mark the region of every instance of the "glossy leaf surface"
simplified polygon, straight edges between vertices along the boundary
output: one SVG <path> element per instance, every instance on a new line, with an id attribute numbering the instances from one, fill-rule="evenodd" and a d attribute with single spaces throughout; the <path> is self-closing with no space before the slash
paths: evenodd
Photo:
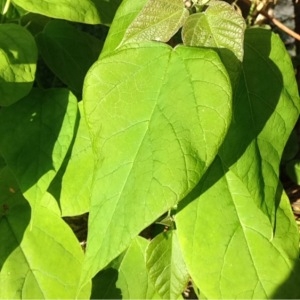
<path id="1" fill-rule="evenodd" d="M 214 158 L 230 123 L 231 91 L 228 77 L 215 51 L 180 46 L 174 49 L 158 43 L 147 43 L 131 46 L 122 50 L 97 62 L 90 70 L 85 81 L 84 94 L 85 113 L 91 133 L 96 162 L 89 228 L 90 232 L 86 257 L 86 277 L 92 276 L 126 248 L 134 236 L 179 201 L 194 187 Z M 132 218 L 132 208 L 136 212 Z M 113 72 L 118 66 L 118 72 Z"/>
<path id="2" fill-rule="evenodd" d="M 22 27 L 14 24 L 0 24 L 0 95 L 1 93 L 0 102 L 0 106 L 7 106 L 16 102 L 29 93 L 32 87 L 36 70 L 37 50 L 34 39 L 28 31 Z"/>

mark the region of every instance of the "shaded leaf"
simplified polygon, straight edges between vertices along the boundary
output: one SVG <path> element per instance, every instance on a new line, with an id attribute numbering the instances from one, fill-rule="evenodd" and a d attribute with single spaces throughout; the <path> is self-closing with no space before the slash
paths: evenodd
<path id="1" fill-rule="evenodd" d="M 156 236 L 150 243 L 147 249 L 147 254 L 146 258 L 149 277 L 152 281 L 159 295 L 164 299 L 177 299 L 182 293 L 186 287 L 189 280 L 189 275 L 184 261 L 182 255 L 176 232 L 175 230 L 169 230 L 171 231 L 164 232 Z"/>
<path id="2" fill-rule="evenodd" d="M 0 102 L 0 106 L 7 106 L 12 104 L 19 100 L 30 92 L 33 84 L 36 69 L 37 53 L 36 45 L 34 39 L 28 31 L 19 25 L 13 24 L 0 24 L 0 91 L 1 95 Z"/>
<path id="3" fill-rule="evenodd" d="M 1 152 L 6 162 L 13 172 L 26 199 L 30 201 L 31 205 L 40 200 L 60 167 L 71 143 L 74 129 L 77 112 L 77 103 L 76 99 L 68 90 L 62 89 L 41 90 L 35 89 L 28 96 L 17 103 L 9 107 L 0 109 L 0 146 Z"/>
<path id="4" fill-rule="evenodd" d="M 83 116 L 83 111 L 82 102 L 78 103 L 79 111 L 79 123 L 72 147 L 67 155 L 63 164 L 49 188 L 49 190 L 56 198 L 60 205 L 62 216 L 73 216 L 80 215 L 89 211 L 92 179 L 94 168 L 94 162 L 91 142 L 86 122 Z"/>
<path id="5" fill-rule="evenodd" d="M 232 6 L 225 2 L 219 1 L 214 1 L 209 3 L 208 7 L 205 11 L 190 15 L 184 25 L 182 31 L 182 37 L 184 44 L 192 46 L 198 46 L 216 48 L 224 48 L 233 52 L 241 62 L 243 59 L 243 49 L 244 33 L 246 26 L 244 19 Z"/>
<path id="6" fill-rule="evenodd" d="M 96 162 L 89 225 L 88 245 L 86 254 L 85 277 L 91 278 L 129 245 L 131 239 L 179 201 L 194 187 L 214 158 L 227 130 L 231 116 L 231 90 L 229 80 L 221 62 L 214 51 L 181 46 L 174 49 L 159 43 L 145 43 L 131 46 L 99 61 L 91 68 L 85 80 L 84 95 L 85 113 L 91 133 Z"/>
<path id="7" fill-rule="evenodd" d="M 0 299 L 31 299 L 36 298 L 43 299 L 58 298 L 63 299 L 76 297 L 83 259 L 83 253 L 77 240 L 71 230 L 56 213 L 44 207 L 40 206 L 35 210 L 34 223 L 30 227 L 29 222 L 32 212 L 27 202 L 22 196 L 9 170 L 5 169 L 0 174 L 0 184 L 1 194 L 0 201 L 2 209 L 1 213 L 0 230 L 0 236 L 3 241 L 0 246 L 1 269 L 0 278 Z M 84 297 L 85 298 L 89 297 L 89 289 L 86 288 Z"/>
<path id="8" fill-rule="evenodd" d="M 83 81 L 86 74 L 91 65 L 96 61 L 100 53 L 102 46 L 102 42 L 96 38 L 75 28 L 75 27 L 64 21 L 55 20 L 48 23 L 42 32 L 36 38 L 40 53 L 47 64 L 54 74 L 59 77 L 61 81 L 65 83 L 76 96 L 81 100 Z"/>
<path id="9" fill-rule="evenodd" d="M 236 298 L 240 299 L 251 298 L 270 299 L 275 290 L 288 276 L 293 269 L 294 264 L 298 257 L 299 236 L 287 198 L 283 198 L 277 211 L 277 224 L 275 232 L 266 215 L 258 208 L 244 184 L 232 171 L 224 169 L 220 160 L 216 159 L 197 189 L 197 194 L 202 194 L 198 198 L 191 202 L 176 215 L 176 221 L 179 238 L 184 258 L 190 272 L 192 279 L 208 299 L 215 298 L 223 299 L 228 298 Z M 292 289 L 286 295 L 280 297 L 289 298 L 296 291 Z M 298 286 L 296 275 L 293 279 L 293 286 Z"/>

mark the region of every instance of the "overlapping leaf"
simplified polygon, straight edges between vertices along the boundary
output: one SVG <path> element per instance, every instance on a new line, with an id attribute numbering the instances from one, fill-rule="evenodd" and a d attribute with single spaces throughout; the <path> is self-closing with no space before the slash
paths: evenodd
<path id="1" fill-rule="evenodd" d="M 152 281 L 156 290 L 162 299 L 177 299 L 182 293 L 186 287 L 189 280 L 189 276 L 181 251 L 178 240 L 176 230 L 169 230 L 171 231 L 164 232 L 158 235 L 152 240 L 147 249 L 147 254 L 146 258 L 149 277 Z"/>
<path id="2" fill-rule="evenodd" d="M 78 104 L 79 110 L 79 123 L 75 139 L 69 154 L 67 155 L 63 164 L 49 188 L 49 190 L 56 198 L 60 205 L 62 216 L 73 216 L 80 215 L 89 211 L 91 190 L 94 162 L 91 142 L 87 126 L 83 114 L 82 102 Z"/>
<path id="3" fill-rule="evenodd" d="M 0 106 L 7 106 L 19 100 L 30 92 L 33 84 L 36 69 L 37 53 L 36 45 L 34 39 L 28 31 L 19 25 L 11 24 L 0 24 L 0 95 L 1 93 L 0 102 Z"/>
<path id="4" fill-rule="evenodd" d="M 299 111 L 299 100 L 291 63 L 281 41 L 269 31 L 261 29 L 251 29 L 245 35 L 245 53 L 243 65 L 243 75 L 240 79 L 233 105 L 234 114 L 232 123 L 217 159 L 193 192 L 185 201 L 186 207 L 182 206 L 181 211 L 176 217 L 180 243 L 188 267 L 193 280 L 207 298 L 271 298 L 274 293 L 280 298 L 299 297 L 297 290 L 290 287 L 299 284 L 292 270 L 298 263 L 298 233 L 287 200 L 281 197 L 282 192 L 278 181 L 279 165 L 284 146 L 298 117 Z M 284 290 L 275 290 L 292 274 Z M 284 79 L 280 74 L 288 74 Z"/>
<path id="5" fill-rule="evenodd" d="M 1 152 L 6 162 L 13 172 L 25 197 L 33 204 L 41 199 L 62 163 L 72 140 L 77 112 L 77 103 L 76 99 L 68 90 L 62 89 L 41 90 L 35 89 L 26 97 L 14 105 L 1 109 L 0 116 L 0 146 Z"/>
<path id="6" fill-rule="evenodd" d="M 83 259 L 83 253 L 76 238 L 70 229 L 56 213 L 46 207 L 40 206 L 35 210 L 34 223 L 30 225 L 30 219 L 32 216 L 32 212 L 28 203 L 22 196 L 8 168 L 0 172 L 0 189 L 1 193 L 0 202 L 1 207 L 0 216 L 0 237 L 1 241 L 0 248 L 0 265 L 1 269 L 0 276 L 0 298 L 3 299 L 65 299 L 76 298 L 77 291 Z M 79 297 L 88 298 L 91 288 L 87 286 Z"/>
<path id="7" fill-rule="evenodd" d="M 88 34 L 78 30 L 66 22 L 56 20 L 48 23 L 42 32 L 36 38 L 40 53 L 47 64 L 54 73 L 69 87 L 71 91 L 81 99 L 83 81 L 87 71 L 99 56 L 102 46 L 102 42 L 98 39 Z"/>
<path id="8" fill-rule="evenodd" d="M 86 253 L 85 278 L 91 278 L 129 245 L 131 239 L 145 227 L 183 198 L 197 183 L 214 158 L 227 130 L 231 117 L 231 90 L 229 80 L 222 64 L 214 51 L 181 46 L 174 49 L 159 43 L 146 43 L 128 47 L 97 62 L 90 70 L 85 81 L 84 94 L 85 113 L 90 128 L 96 161 L 89 226 L 88 248 Z"/>

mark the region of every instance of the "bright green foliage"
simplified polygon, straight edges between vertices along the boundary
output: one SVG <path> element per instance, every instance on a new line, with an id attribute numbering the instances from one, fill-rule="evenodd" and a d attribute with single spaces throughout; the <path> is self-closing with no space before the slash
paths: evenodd
<path id="1" fill-rule="evenodd" d="M 0 201 L 1 209 L 0 233 L 1 240 L 0 249 L 1 253 L 0 294 L 0 299 L 26 299 L 75 298 L 80 276 L 83 259 L 83 254 L 77 241 L 71 230 L 55 212 L 46 207 L 38 206 L 34 212 L 34 216 L 27 202 L 22 196 L 14 179 L 10 171 L 6 168 L 1 170 L 0 175 L 0 187 L 1 197 Z M 84 298 L 89 297 L 89 289 L 85 290 Z M 34 218 L 34 224 L 30 225 L 30 218 Z"/>
<path id="2" fill-rule="evenodd" d="M 0 144 L 1 152 L 6 162 L 16 177 L 21 190 L 28 201 L 33 205 L 40 200 L 50 184 L 61 165 L 67 152 L 73 137 L 75 123 L 77 112 L 77 106 L 75 97 L 67 90 L 63 89 L 55 89 L 43 90 L 33 89 L 29 95 L 14 105 L 6 108 L 2 108 L 0 112 Z"/>
<path id="3" fill-rule="evenodd" d="M 45 27 L 42 33 L 39 34 L 36 39 L 41 54 L 47 64 L 50 68 L 69 88 L 73 93 L 81 97 L 83 82 L 86 73 L 91 65 L 95 62 L 98 57 L 102 47 L 101 41 L 96 38 L 77 29 L 64 21 L 55 20 L 48 23 Z"/>
<path id="4" fill-rule="evenodd" d="M 110 23 L 114 12 L 121 0 L 110 0 L 106 1 L 104 0 L 45 0 L 12 0 L 15 4 L 23 8 L 24 10 L 40 14 L 54 18 L 63 19 L 71 21 L 91 24 Z"/>
<path id="5" fill-rule="evenodd" d="M 291 60 L 278 36 L 268 30 L 259 28 L 245 29 L 244 19 L 228 4 L 220 1 L 144 0 L 45 0 L 18 0 L 0 1 L 0 154 L 0 298 L 7 299 L 120 299 L 180 299 L 187 286 L 193 284 L 196 295 L 205 299 L 245 299 L 300 298 L 299 236 L 290 205 L 279 180 L 279 161 L 293 159 L 294 152 L 283 151 L 299 115 L 300 103 Z M 64 219 L 72 225 L 72 220 L 89 211 L 87 246 L 83 249 Z M 112 24 L 106 37 L 107 28 L 103 25 L 94 26 L 80 23 L 97 24 Z"/>
<path id="6" fill-rule="evenodd" d="M 96 63 L 90 70 L 85 80 L 84 98 L 85 110 L 97 162 L 91 204 L 94 208 L 90 213 L 90 232 L 86 256 L 86 266 L 88 279 L 92 277 L 112 259 L 127 247 L 133 237 L 181 199 L 195 186 L 214 158 L 226 132 L 231 119 L 231 90 L 229 80 L 221 63 L 215 52 L 209 50 L 192 48 L 181 46 L 173 49 L 163 44 L 147 43 L 128 47 Z M 127 210 L 129 215 L 134 207 L 136 213 L 134 218 L 123 218 Z M 111 72 L 117 68 L 119 73 Z M 209 98 L 207 92 L 209 88 L 210 92 Z M 176 163 L 176 168 L 171 168 Z M 96 255 L 101 252 L 101 256 Z"/>
<path id="7" fill-rule="evenodd" d="M 36 67 L 37 55 L 37 49 L 33 38 L 27 30 L 20 26 L 13 24 L 0 24 L 0 96 L 0 106 L 7 106 L 19 100 L 30 92 L 34 80 Z"/>
<path id="8" fill-rule="evenodd" d="M 171 231 L 164 232 L 155 237 L 151 242 L 147 249 L 147 265 L 150 279 L 152 280 L 159 294 L 162 299 L 177 299 L 186 288 L 189 279 L 189 275 L 179 246 L 176 230 L 169 230 Z"/>

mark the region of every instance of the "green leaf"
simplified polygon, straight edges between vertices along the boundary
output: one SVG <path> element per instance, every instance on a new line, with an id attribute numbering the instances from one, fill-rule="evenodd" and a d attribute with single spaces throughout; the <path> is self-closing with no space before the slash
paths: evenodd
<path id="1" fill-rule="evenodd" d="M 119 6 L 121 5 L 122 1 L 123 0 L 91 0 L 91 2 L 93 2 L 98 11 L 98 14 L 100 18 L 102 24 L 110 25 L 112 22 L 114 18 L 116 12 Z"/>
<path id="2" fill-rule="evenodd" d="M 36 45 L 34 39 L 27 30 L 18 25 L 12 24 L 0 24 L 0 92 L 1 96 L 0 101 L 0 106 L 7 106 L 16 102 L 29 93 L 32 87 L 36 70 L 37 52 Z"/>
<path id="3" fill-rule="evenodd" d="M 231 90 L 228 77 L 218 56 L 214 51 L 180 46 L 173 49 L 165 44 L 153 43 L 131 45 L 100 60 L 91 68 L 86 77 L 84 89 L 84 102 L 86 118 L 90 129 L 96 162 L 89 225 L 88 245 L 86 254 L 85 277 L 91 278 L 129 245 L 131 239 L 179 201 L 195 186 L 214 158 L 225 135 L 231 118 Z"/>
<path id="4" fill-rule="evenodd" d="M 189 275 L 185 263 L 183 259 L 176 232 L 175 230 L 169 230 L 171 231 L 164 232 L 156 236 L 150 243 L 147 249 L 147 268 L 149 273 L 149 277 L 153 283 L 160 296 L 164 299 L 177 299 L 182 293 L 186 287 L 189 280 Z"/>
<path id="5" fill-rule="evenodd" d="M 123 39 L 121 45 L 128 43 L 135 42 L 154 41 L 167 42 L 183 25 L 189 14 L 188 10 L 185 8 L 182 0 L 148 0 L 144 7 L 133 21 L 127 28 Z"/>
<path id="6" fill-rule="evenodd" d="M 286 164 L 286 171 L 291 180 L 298 185 L 300 184 L 300 161 L 299 159 L 295 159 L 293 160 L 292 160 Z"/>
<path id="7" fill-rule="evenodd" d="M 97 24 L 101 23 L 101 20 L 99 14 L 95 5 L 92 0 L 58 0 L 60 1 L 54 0 L 48 1 L 42 0 L 12 0 L 15 4 L 21 7 L 27 11 L 44 15 L 53 18 L 63 19 L 76 22 L 92 24 Z"/>
<path id="8" fill-rule="evenodd" d="M 26 97 L 17 103 L 6 108 L 2 108 L 0 112 L 0 146 L 1 152 L 7 164 L 12 170 L 25 197 L 32 205 L 41 199 L 62 163 L 72 140 L 77 112 L 77 103 L 76 99 L 68 90 L 62 89 L 41 90 L 35 89 Z"/>
<path id="9" fill-rule="evenodd" d="M 209 2 L 209 5 L 206 11 L 190 15 L 184 25 L 182 31 L 182 37 L 184 44 L 192 46 L 198 46 L 214 48 L 224 48 L 233 52 L 241 62 L 243 59 L 243 49 L 244 33 L 246 26 L 243 18 L 232 6 L 225 2 L 217 1 Z"/>
<path id="10" fill-rule="evenodd" d="M 78 104 L 79 110 L 79 124 L 72 149 L 70 149 L 70 153 L 66 156 L 65 161 L 49 188 L 49 190 L 56 198 L 60 205 L 62 216 L 73 216 L 80 215 L 89 211 L 92 179 L 94 168 L 94 162 L 91 142 L 86 122 L 83 116 L 83 111 L 82 102 Z"/>
<path id="11" fill-rule="evenodd" d="M 31 212 L 28 203 L 22 196 L 8 168 L 7 168 L 0 173 L 1 207 L 0 235 L 1 239 L 0 250 L 0 266 L 2 266 L 0 276 L 0 299 L 50 299 L 54 298 L 58 299 L 75 299 L 84 255 L 76 238 L 70 229 L 58 215 L 45 207 L 40 206 L 35 211 L 35 221 L 33 225 L 29 226 Z M 86 288 L 84 298 L 89 297 L 89 289 Z"/>
<path id="12" fill-rule="evenodd" d="M 36 38 L 40 53 L 49 67 L 56 76 L 69 87 L 71 91 L 81 99 L 83 80 L 88 70 L 97 59 L 100 53 L 102 46 L 102 42 L 96 38 L 88 34 L 78 30 L 75 27 L 64 21 L 55 20 L 48 23 L 42 32 Z"/>
<path id="13" fill-rule="evenodd" d="M 141 11 L 148 0 L 142 0 L 136 1 L 128 0 L 124 0 L 121 4 L 117 11 L 111 26 L 102 51 L 101 56 L 111 52 L 117 48 L 121 43 L 124 37 L 126 31 L 129 26 L 138 15 Z"/>
<path id="14" fill-rule="evenodd" d="M 176 216 L 176 221 L 179 239 L 184 258 L 193 281 L 199 287 L 201 292 L 209 299 L 215 298 L 220 299 L 232 298 L 239 299 L 272 299 L 272 295 L 290 274 L 299 255 L 299 237 L 287 197 L 283 197 L 277 211 L 277 218 L 275 231 L 270 223 L 268 217 L 258 208 L 244 183 L 232 171 L 224 169 L 220 159 L 216 159 L 195 192 L 199 197 L 184 207 L 179 204 L 180 211 Z M 293 287 L 299 286 L 297 276 L 292 277 L 290 290 L 279 298 L 299 298 L 299 290 Z"/>
<path id="15" fill-rule="evenodd" d="M 279 37 L 268 30 L 256 28 L 247 30 L 245 36 L 245 54 L 242 66 L 242 76 L 240 76 L 233 103 L 234 116 L 227 136 L 220 151 L 220 156 L 224 165 L 229 168 L 242 180 L 252 196 L 255 202 L 269 217 L 273 225 L 276 206 L 276 198 L 280 161 L 285 145 L 298 118 L 300 103 L 291 59 Z"/>

